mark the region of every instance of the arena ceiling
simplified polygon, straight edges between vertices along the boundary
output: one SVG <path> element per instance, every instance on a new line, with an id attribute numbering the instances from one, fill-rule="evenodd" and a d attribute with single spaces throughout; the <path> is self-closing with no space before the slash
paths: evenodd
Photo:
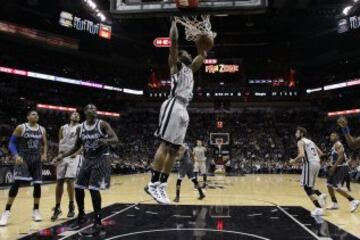
<path id="1" fill-rule="evenodd" d="M 313 81 L 312 77 L 319 79 L 327 78 L 335 73 L 341 75 L 345 69 L 352 72 L 358 62 L 359 48 L 357 43 L 360 35 L 358 31 L 342 34 L 337 33 L 337 24 L 342 15 L 343 8 L 355 1 L 351 0 L 270 0 L 267 12 L 263 14 L 243 16 L 225 16 L 212 18 L 213 27 L 218 34 L 215 47 L 209 55 L 216 58 L 242 58 L 256 66 L 272 65 L 276 64 L 296 68 L 309 82 Z M 168 35 L 169 27 L 169 18 L 112 20 L 109 11 L 109 0 L 94 0 L 107 17 L 108 21 L 113 27 L 113 41 L 106 42 L 87 38 L 75 32 L 64 29 L 58 25 L 59 11 L 66 10 L 91 19 L 96 19 L 82 1 L 60 0 L 29 0 L 25 1 L 17 0 L 8 1 L 0 0 L 1 5 L 0 16 L 2 20 L 23 24 L 43 30 L 62 34 L 80 39 L 84 47 L 80 50 L 89 52 L 101 45 L 105 45 L 102 52 L 93 51 L 97 54 L 108 56 L 118 55 L 144 66 L 148 67 L 154 64 L 166 64 L 167 51 L 163 49 L 155 49 L 152 44 L 154 38 Z M 192 43 L 181 40 L 181 46 L 195 52 Z"/>

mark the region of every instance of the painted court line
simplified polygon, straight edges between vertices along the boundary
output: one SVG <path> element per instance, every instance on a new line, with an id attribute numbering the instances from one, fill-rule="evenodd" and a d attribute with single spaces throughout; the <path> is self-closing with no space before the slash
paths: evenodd
<path id="1" fill-rule="evenodd" d="M 104 218 L 102 218 L 102 220 L 106 220 L 112 217 L 128 210 L 138 205 L 140 203 L 135 203 L 137 204 L 134 204 L 114 213 Z M 59 240 L 63 240 L 69 237 L 79 233 L 80 232 L 86 229 L 91 227 L 94 224 L 90 224 L 90 225 L 84 227 L 76 231 L 69 231 L 69 233 L 71 233 L 72 234 L 68 234 L 67 235 L 63 237 L 58 239 Z"/>
<path id="2" fill-rule="evenodd" d="M 290 218 L 306 231 L 310 234 L 316 239 L 318 240 L 322 240 L 324 238 L 321 238 L 315 234 L 315 233 L 310 230 L 303 224 L 294 217 L 284 209 L 280 206 L 276 205 L 276 207 Z"/>
<path id="3" fill-rule="evenodd" d="M 257 235 L 243 232 L 240 232 L 225 230 L 208 229 L 202 228 L 189 228 L 183 229 L 173 228 L 169 228 L 167 229 L 157 229 L 142 231 L 135 232 L 123 234 L 115 236 L 105 239 L 106 240 L 113 240 L 121 238 L 123 238 L 131 236 L 144 234 L 148 233 L 163 232 L 176 231 L 174 232 L 185 231 L 199 231 L 214 232 L 227 233 L 236 235 L 240 235 L 245 236 L 252 237 L 256 239 L 266 240 L 270 240 L 271 239 L 267 238 Z"/>

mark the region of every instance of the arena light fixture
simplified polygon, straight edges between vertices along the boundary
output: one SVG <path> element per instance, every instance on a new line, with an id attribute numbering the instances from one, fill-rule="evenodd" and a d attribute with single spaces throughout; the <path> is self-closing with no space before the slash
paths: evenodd
<path id="1" fill-rule="evenodd" d="M 35 78 L 47 81 L 51 81 L 64 83 L 82 86 L 85 87 L 101 89 L 107 90 L 111 91 L 122 92 L 129 94 L 138 95 L 142 95 L 144 94 L 142 90 L 136 90 L 132 89 L 115 87 L 115 86 L 106 85 L 90 81 L 86 81 L 78 79 L 64 78 L 66 77 L 57 76 L 41 73 L 34 72 L 20 69 L 11 68 L 3 66 L 0 66 L 0 72 L 13 75 L 19 75 L 21 76 Z"/>
<path id="2" fill-rule="evenodd" d="M 37 108 L 40 109 L 50 110 L 66 112 L 75 112 L 77 109 L 73 107 L 58 106 L 54 105 L 46 104 L 37 104 Z M 98 115 L 114 117 L 120 117 L 120 114 L 115 112 L 101 111 L 97 111 L 97 113 Z"/>
<path id="3" fill-rule="evenodd" d="M 104 14 L 102 13 L 101 12 L 98 8 L 97 4 L 92 0 L 83 0 L 86 5 L 95 12 L 97 17 L 103 22 L 105 22 L 107 20 Z"/>
<path id="4" fill-rule="evenodd" d="M 307 88 L 306 93 L 310 94 L 311 93 L 315 92 L 322 91 L 322 90 L 321 86 L 320 88 L 308 89 Z"/>
<path id="5" fill-rule="evenodd" d="M 354 7 L 352 6 L 348 6 L 343 9 L 343 14 L 347 16 L 352 8 Z"/>
<path id="6" fill-rule="evenodd" d="M 360 113 L 360 109 L 351 109 L 349 110 L 343 110 L 339 111 L 329 112 L 327 114 L 328 117 L 338 116 L 347 115 L 359 114 Z"/>

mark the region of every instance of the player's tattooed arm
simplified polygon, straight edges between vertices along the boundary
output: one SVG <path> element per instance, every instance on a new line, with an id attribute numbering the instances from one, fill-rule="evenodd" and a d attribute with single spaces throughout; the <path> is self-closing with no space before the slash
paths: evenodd
<path id="1" fill-rule="evenodd" d="M 354 137 L 350 134 L 350 130 L 349 128 L 347 119 L 344 117 L 340 117 L 337 122 L 338 124 L 342 129 L 342 131 L 345 137 L 346 141 L 348 145 L 352 150 L 356 150 L 360 148 L 360 136 L 358 137 Z"/>
<path id="2" fill-rule="evenodd" d="M 179 34 L 178 33 L 178 29 L 175 20 L 173 20 L 171 24 L 170 32 L 169 36 L 171 40 L 171 46 L 169 50 L 169 58 L 168 60 L 171 74 L 174 74 L 178 72 L 177 66 L 178 54 L 178 38 Z"/>
<path id="3" fill-rule="evenodd" d="M 46 130 L 45 128 L 40 126 L 42 130 L 43 146 L 43 152 L 41 156 L 41 160 L 43 161 L 47 160 L 48 148 L 48 143 Z"/>
<path id="4" fill-rule="evenodd" d="M 80 128 L 78 128 L 76 134 L 76 139 L 74 147 L 72 149 L 65 153 L 59 153 L 53 160 L 53 162 L 57 162 L 66 157 L 68 157 L 74 154 L 82 147 L 82 143 L 80 139 Z"/>
<path id="5" fill-rule="evenodd" d="M 298 149 L 298 154 L 294 159 L 290 159 L 290 164 L 292 164 L 297 163 L 297 162 L 305 157 L 304 146 L 304 142 L 302 141 L 298 141 L 297 145 Z"/>
<path id="6" fill-rule="evenodd" d="M 99 140 L 101 142 L 105 144 L 114 144 L 119 142 L 118 138 L 116 134 L 110 125 L 105 121 L 101 121 L 100 123 L 100 127 L 102 131 L 106 133 L 108 136 L 108 138 L 107 139 L 103 139 Z"/>

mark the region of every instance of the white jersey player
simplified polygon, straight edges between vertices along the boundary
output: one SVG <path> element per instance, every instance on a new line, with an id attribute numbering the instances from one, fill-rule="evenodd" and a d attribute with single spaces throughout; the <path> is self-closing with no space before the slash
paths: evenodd
<path id="1" fill-rule="evenodd" d="M 207 150 L 206 147 L 204 147 L 201 140 L 197 140 L 197 146 L 193 149 L 194 163 L 194 171 L 196 174 L 197 177 L 199 174 L 203 175 L 203 187 L 207 186 L 206 185 L 207 177 L 207 173 L 206 154 Z"/>
<path id="2" fill-rule="evenodd" d="M 323 208 L 326 204 L 326 195 L 321 193 L 320 191 L 315 188 L 316 179 L 320 170 L 320 158 L 323 154 L 321 150 L 317 147 L 315 143 L 307 138 L 307 130 L 302 127 L 298 127 L 295 134 L 297 140 L 298 154 L 296 158 L 290 160 L 290 164 L 293 164 L 301 160 L 303 161 L 303 164 L 301 180 L 301 184 L 304 188 L 305 192 L 312 201 L 316 208 L 315 210 L 310 213 L 314 216 L 320 216 L 324 214 Z"/>
<path id="3" fill-rule="evenodd" d="M 201 41 L 197 41 L 197 46 L 198 54 L 193 61 L 189 53 L 184 50 L 178 50 L 178 31 L 175 20 L 173 20 L 170 31 L 171 44 L 169 56 L 169 63 L 171 78 L 171 90 L 169 94 L 169 98 L 163 102 L 160 110 L 159 123 L 158 128 L 154 135 L 162 141 L 156 152 L 152 166 L 152 173 L 150 182 L 145 187 L 145 192 L 151 196 L 157 202 L 163 204 L 169 204 L 170 202 L 167 196 L 166 190 L 168 178 L 173 166 L 179 147 L 183 145 L 189 122 L 189 117 L 187 107 L 193 97 L 194 78 L 193 74 L 200 69 L 206 56 L 207 47 L 213 46 L 202 46 Z"/>
<path id="4" fill-rule="evenodd" d="M 80 157 L 79 152 L 71 156 L 63 159 L 57 163 L 57 175 L 56 198 L 56 203 L 53 215 L 51 218 L 52 221 L 56 221 L 61 214 L 60 204 L 64 186 L 64 182 L 66 181 L 68 186 L 67 190 L 69 195 L 69 211 L 67 217 L 71 218 L 75 216 L 74 197 L 74 182 L 77 176 L 78 171 L 80 167 Z M 70 123 L 65 125 L 60 128 L 59 135 L 59 153 L 65 153 L 71 150 L 75 145 L 77 134 L 77 130 L 79 127 L 80 116 L 78 112 L 73 112 L 70 117 Z"/>

